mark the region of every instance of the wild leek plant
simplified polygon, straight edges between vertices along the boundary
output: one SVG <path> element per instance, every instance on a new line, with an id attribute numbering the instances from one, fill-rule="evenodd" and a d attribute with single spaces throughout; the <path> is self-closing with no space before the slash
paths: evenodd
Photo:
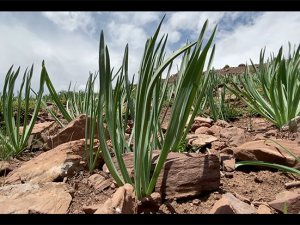
<path id="1" fill-rule="evenodd" d="M 97 111 L 98 111 L 96 98 L 95 97 L 96 94 L 94 93 L 95 89 L 95 82 L 97 75 L 90 74 L 90 75 L 87 82 L 85 94 L 84 99 L 84 106 L 85 108 L 83 110 L 86 116 L 85 127 L 85 147 L 88 164 L 89 170 L 90 172 L 93 171 L 96 165 L 97 160 L 99 159 L 100 150 L 99 147 L 95 153 L 94 142 L 95 133 L 97 128 L 96 124 L 97 118 Z"/>
<path id="2" fill-rule="evenodd" d="M 86 104 L 87 102 L 87 95 L 89 83 L 91 81 L 87 80 L 85 91 L 78 91 L 78 93 L 75 89 L 75 85 L 73 91 L 71 91 L 71 82 L 70 84 L 67 92 L 66 92 L 62 94 L 64 98 L 66 101 L 66 105 L 64 105 L 58 93 L 55 89 L 53 84 L 47 72 L 46 70 L 45 77 L 45 83 L 50 93 L 51 98 L 61 113 L 64 119 L 65 119 L 69 122 L 76 118 L 78 116 L 86 113 L 86 109 L 90 106 Z M 61 121 L 56 115 L 56 114 L 53 109 L 51 109 L 47 106 L 46 102 L 42 100 L 42 103 L 46 109 L 61 126 L 64 127 L 64 125 Z M 96 78 L 97 74 L 93 75 L 90 72 L 90 76 L 93 76 Z M 96 95 L 92 95 L 93 98 Z M 93 101 L 96 101 L 95 97 Z"/>
<path id="3" fill-rule="evenodd" d="M 249 73 L 246 66 L 245 76 L 240 76 L 239 79 L 244 89 L 240 89 L 235 83 L 227 86 L 233 93 L 245 102 L 248 106 L 280 128 L 296 117 L 300 115 L 300 44 L 298 49 L 291 54 L 290 52 L 287 59 L 283 58 L 282 47 L 281 47 L 276 57 L 271 57 L 271 60 L 266 63 L 264 61 L 265 50 L 262 50 L 260 54 L 260 62 L 258 70 L 255 66 L 251 60 L 251 62 L 257 76 L 258 80 Z M 260 93 L 257 87 L 261 87 L 261 91 Z"/>
<path id="4" fill-rule="evenodd" d="M 10 155 L 15 156 L 21 152 L 26 148 L 28 140 L 31 134 L 31 132 L 36 121 L 40 106 L 44 88 L 44 83 L 45 67 L 43 61 L 40 79 L 40 85 L 39 90 L 37 94 L 35 107 L 32 116 L 30 120 L 28 119 L 29 109 L 29 104 L 31 88 L 31 81 L 33 73 L 33 66 L 28 70 L 26 69 L 24 73 L 20 88 L 17 95 L 18 96 L 14 97 L 15 83 L 17 78 L 19 77 L 20 67 L 15 71 L 13 71 L 13 65 L 9 70 L 6 75 L 1 98 L 2 103 L 5 110 L 3 110 L 3 115 L 5 123 L 5 132 L 0 134 L 0 138 L 2 142 L 10 153 Z M 25 106 L 25 115 L 23 121 L 21 121 L 21 105 L 24 100 Z M 13 102 L 15 98 L 16 98 L 17 102 L 17 106 L 16 111 L 14 111 Z M 22 132 L 20 132 L 21 123 L 23 124 L 23 128 Z"/>
<path id="5" fill-rule="evenodd" d="M 122 68 L 115 85 L 114 90 L 112 83 L 113 70 L 110 65 L 110 58 L 108 48 L 105 43 L 103 31 L 100 36 L 99 61 L 100 91 L 98 105 L 98 132 L 101 151 L 107 166 L 111 174 L 119 186 L 129 183 L 134 185 L 136 194 L 138 199 L 150 195 L 153 191 L 159 175 L 169 152 L 177 148 L 186 132 L 186 125 L 192 123 L 188 119 L 193 104 L 196 112 L 205 94 L 205 86 L 199 84 L 206 80 L 203 71 L 207 56 L 215 34 L 216 27 L 204 46 L 203 39 L 207 24 L 207 20 L 204 25 L 197 42 L 186 45 L 175 52 L 165 59 L 165 49 L 167 40 L 167 36 L 163 35 L 161 39 L 156 43 L 162 22 L 162 20 L 156 31 L 152 37 L 147 40 L 140 67 L 138 74 L 138 80 L 136 86 L 136 94 L 135 98 L 131 98 L 130 85 L 128 78 L 128 46 L 126 46 Z M 163 83 L 162 78 L 162 73 L 166 70 L 169 77 L 171 67 L 173 60 L 184 52 L 182 67 L 180 70 L 180 80 L 175 90 L 174 99 L 168 129 L 164 135 L 161 131 L 161 123 L 160 116 L 162 107 L 167 91 L 167 78 Z M 124 104 L 127 104 L 134 121 L 131 138 L 128 143 L 125 139 L 124 129 L 127 125 L 124 121 L 123 114 Z M 129 175 L 122 157 L 123 153 L 131 150 L 129 144 L 133 139 L 134 169 L 134 176 L 133 181 Z M 161 149 L 157 164 L 152 172 L 152 152 L 156 149 Z M 108 147 L 106 140 L 105 130 L 107 130 L 111 139 L 112 149 Z M 208 71 L 212 61 L 215 47 L 213 47 L 208 64 Z M 118 170 L 111 157 L 111 150 L 115 156 L 119 170 Z"/>
<path id="6" fill-rule="evenodd" d="M 207 89 L 206 102 L 205 100 L 206 105 L 209 110 L 209 116 L 215 121 L 219 119 L 227 121 L 237 118 L 240 114 L 239 110 L 235 107 L 234 107 L 230 101 L 230 99 L 227 99 L 228 94 L 232 94 L 227 88 L 225 84 L 229 82 L 235 82 L 236 85 L 235 76 L 231 75 L 220 75 L 216 73 L 216 72 L 212 70 L 209 74 L 209 84 Z"/>
<path id="7" fill-rule="evenodd" d="M 270 163 L 262 161 L 241 161 L 236 163 L 236 168 L 242 166 L 263 166 L 277 169 L 283 171 L 283 172 L 292 173 L 296 174 L 300 176 L 300 170 L 298 169 L 283 165 L 274 163 Z M 279 147 L 278 149 L 279 151 L 279 148 L 287 153 L 291 156 L 299 163 L 300 163 L 300 158 L 298 157 L 292 152 L 277 142 L 271 139 L 265 141 L 270 141 L 274 143 Z"/>

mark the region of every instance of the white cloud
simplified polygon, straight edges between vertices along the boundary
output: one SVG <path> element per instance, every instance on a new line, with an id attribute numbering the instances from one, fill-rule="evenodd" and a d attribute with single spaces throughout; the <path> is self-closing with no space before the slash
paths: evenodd
<path id="1" fill-rule="evenodd" d="M 299 44 L 300 31 L 298 28 L 300 24 L 300 12 L 266 12 L 255 20 L 254 20 L 252 25 L 246 25 L 237 27 L 232 33 L 228 33 L 221 38 L 216 44 L 216 53 L 214 63 L 215 68 L 221 68 L 225 65 L 236 66 L 241 63 L 250 63 L 250 58 L 254 63 L 258 62 L 259 53 L 262 48 L 266 47 L 266 57 L 271 52 L 277 53 L 282 44 L 287 51 L 287 45 L 289 40 L 293 44 Z"/>
<path id="2" fill-rule="evenodd" d="M 97 50 L 95 50 L 95 46 L 97 46 L 97 41 L 93 41 L 78 34 L 72 34 L 55 32 L 53 31 L 51 36 L 46 37 L 42 37 L 41 33 L 36 32 L 29 27 L 20 26 L 16 23 L 11 23 L 7 26 L 6 23 L 0 23 L 0 33 L 6 35 L 1 35 L 0 38 L 1 45 L 0 46 L 0 59 L 1 77 L 0 82 L 4 80 L 4 75 L 13 63 L 16 67 L 21 65 L 21 70 L 24 71 L 26 67 L 34 63 L 35 67 L 34 72 L 34 77 L 32 81 L 34 89 L 37 89 L 39 82 L 39 77 L 41 69 L 41 65 L 43 58 L 45 61 L 47 70 L 57 90 L 66 89 L 70 81 L 81 84 L 86 82 L 89 70 L 92 72 L 97 68 Z"/>
<path id="3" fill-rule="evenodd" d="M 51 21 L 59 26 L 59 27 L 68 31 L 74 31 L 80 29 L 81 29 L 86 32 L 91 31 L 93 32 L 95 27 L 95 21 L 94 21 L 91 13 L 87 12 L 43 12 L 42 15 L 43 15 Z"/>
<path id="4" fill-rule="evenodd" d="M 125 45 L 129 42 L 129 75 L 137 74 L 146 41 L 149 36 L 153 34 L 164 13 L 160 12 L 103 12 L 99 13 L 83 12 L 46 12 L 42 13 L 27 13 L 31 15 L 30 20 L 22 14 L 14 13 L 0 13 L 0 43 L 0 84 L 4 79 L 4 75 L 12 64 L 19 65 L 24 69 L 34 63 L 35 71 L 34 87 L 37 88 L 41 62 L 45 59 L 47 69 L 57 90 L 66 89 L 71 81 L 79 87 L 83 88 L 90 72 L 95 72 L 98 68 L 99 30 L 104 29 L 106 42 L 110 50 L 111 64 L 117 70 L 122 62 Z M 260 49 L 267 46 L 267 56 L 270 50 L 277 52 L 281 45 L 287 46 L 288 40 L 293 44 L 299 44 L 300 29 L 296 29 L 300 26 L 300 12 L 274 12 L 260 13 L 259 17 L 255 13 L 241 12 L 168 12 L 162 26 L 161 33 L 169 33 L 166 58 L 175 50 L 180 47 L 188 40 L 195 41 L 206 19 L 209 18 L 208 36 L 216 24 L 219 23 L 219 30 L 216 37 L 216 52 L 213 65 L 216 68 L 221 68 L 226 64 L 236 66 L 241 63 L 249 62 L 249 58 L 257 61 Z M 171 73 L 177 72 L 176 64 L 180 66 L 180 60 L 176 59 Z"/>

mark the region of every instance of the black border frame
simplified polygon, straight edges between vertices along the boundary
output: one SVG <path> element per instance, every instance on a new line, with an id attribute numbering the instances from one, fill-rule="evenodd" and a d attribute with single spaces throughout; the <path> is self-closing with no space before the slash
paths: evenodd
<path id="1" fill-rule="evenodd" d="M 0 9 L 3 11 L 300 11 L 300 0 L 150 0 L 56 0 L 0 0 Z M 132 225 L 139 224 L 203 224 L 207 225 L 214 224 L 238 225 L 236 224 L 259 225 L 287 225 L 300 224 L 300 217 L 296 215 L 0 215 L 0 224 L 28 224 L 37 225 L 46 224 L 50 225 L 59 224 L 101 224 L 105 225 L 110 224 L 130 224 Z"/>

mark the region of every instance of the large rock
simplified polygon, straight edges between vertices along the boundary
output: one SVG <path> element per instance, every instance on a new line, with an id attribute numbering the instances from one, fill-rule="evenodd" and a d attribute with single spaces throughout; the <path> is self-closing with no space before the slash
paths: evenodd
<path id="1" fill-rule="evenodd" d="M 276 195 L 276 200 L 273 201 L 268 203 L 271 207 L 279 211 L 284 212 L 286 211 L 287 213 L 292 214 L 298 214 L 300 211 L 300 193 L 298 192 L 289 191 L 285 191 Z"/>
<path id="2" fill-rule="evenodd" d="M 235 127 L 229 127 L 221 130 L 220 135 L 221 138 L 224 138 L 228 140 L 227 144 L 230 146 L 232 146 L 236 147 L 245 142 L 245 138 L 246 138 L 244 129 L 239 128 Z"/>
<path id="3" fill-rule="evenodd" d="M 207 134 L 217 136 L 215 137 L 220 137 L 220 134 L 223 128 L 222 127 L 217 125 L 213 125 L 213 126 L 209 128 L 206 132 Z"/>
<path id="4" fill-rule="evenodd" d="M 40 213 L 55 214 L 66 214 L 68 210 L 70 204 L 72 200 L 72 196 L 69 194 L 73 191 L 66 183 L 47 183 L 43 185 L 34 184 L 30 183 L 25 184 L 9 185 L 0 188 L 0 214 L 26 214 L 31 211 L 35 211 Z"/>
<path id="5" fill-rule="evenodd" d="M 47 141 L 50 136 L 54 135 L 58 132 L 60 127 L 55 121 L 50 121 L 52 122 L 47 122 L 39 123 L 35 124 L 32 130 L 31 135 L 28 141 L 28 146 L 32 146 L 30 145 L 34 144 L 33 142 L 34 140 L 36 145 L 41 146 L 43 146 L 39 143 L 43 143 Z M 19 130 L 20 135 L 21 135 L 23 131 L 23 127 L 20 127 Z"/>
<path id="6" fill-rule="evenodd" d="M 47 136 L 53 135 L 58 131 L 60 127 L 59 126 L 55 121 L 49 121 L 51 122 L 47 122 L 39 123 L 35 124 L 32 130 L 31 134 L 36 136 L 34 137 L 36 138 L 42 138 L 42 135 L 49 135 Z M 20 127 L 19 130 L 19 131 L 21 135 L 23 131 L 23 127 Z"/>
<path id="7" fill-rule="evenodd" d="M 112 198 L 107 200 L 107 201 L 96 210 L 94 214 L 131 214 L 135 213 L 136 209 L 136 205 L 134 192 L 134 188 L 131 184 L 126 184 L 118 188 L 118 190 L 114 193 Z"/>
<path id="8" fill-rule="evenodd" d="M 234 149 L 234 154 L 237 160 L 248 160 L 263 161 L 267 162 L 280 164 L 300 169 L 300 163 L 296 161 L 293 157 L 274 143 L 270 141 L 265 142 L 264 140 L 260 140 L 254 141 L 247 142 Z M 287 140 L 276 139 L 274 140 L 300 158 L 300 150 L 299 145 L 295 142 Z"/>
<path id="9" fill-rule="evenodd" d="M 86 115 L 82 114 L 76 118 L 72 121 L 55 135 L 50 137 L 49 138 L 45 147 L 50 149 L 54 148 L 59 145 L 64 143 L 85 138 L 85 131 Z M 97 136 L 97 131 L 95 131 L 95 136 Z M 89 117 L 88 120 L 90 119 Z"/>
<path id="10" fill-rule="evenodd" d="M 215 203 L 210 212 L 210 214 L 255 214 L 257 213 L 255 208 L 248 204 L 243 202 L 235 197 L 234 195 L 230 193 L 227 193 L 222 195 L 222 198 Z"/>
<path id="11" fill-rule="evenodd" d="M 53 149 L 41 154 L 38 156 L 22 164 L 22 166 L 14 170 L 7 176 L 6 183 L 9 184 L 29 181 L 35 183 L 42 183 L 55 181 L 60 180 L 67 176 L 71 176 L 75 173 L 73 172 L 83 169 L 82 160 L 82 155 L 84 151 L 85 144 L 85 140 L 79 140 L 71 142 L 60 145 Z"/>
<path id="12" fill-rule="evenodd" d="M 158 178 L 155 189 L 156 192 L 160 192 L 163 198 L 169 199 L 191 197 L 200 195 L 203 192 L 217 190 L 220 184 L 220 164 L 219 157 L 212 150 L 211 154 L 183 153 L 170 152 L 166 160 Z M 126 153 L 123 157 L 126 167 L 129 172 L 133 171 L 133 153 Z M 153 169 L 157 162 L 160 151 L 156 150 L 153 153 L 152 157 Z"/>
<path id="13" fill-rule="evenodd" d="M 211 143 L 219 139 L 211 135 L 201 134 L 188 134 L 187 136 L 188 144 L 193 147 L 200 148 L 206 146 L 206 145 Z"/>

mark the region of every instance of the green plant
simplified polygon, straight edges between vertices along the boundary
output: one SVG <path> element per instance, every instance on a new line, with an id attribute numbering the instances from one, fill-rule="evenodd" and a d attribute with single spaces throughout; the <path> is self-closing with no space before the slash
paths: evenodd
<path id="1" fill-rule="evenodd" d="M 50 93 L 48 97 L 54 102 L 58 109 L 61 113 L 64 119 L 65 119 L 69 122 L 76 118 L 78 116 L 82 114 L 86 114 L 86 110 L 87 110 L 91 107 L 87 103 L 87 97 L 93 97 L 94 104 L 97 100 L 95 94 L 87 95 L 90 78 L 88 80 L 84 91 L 76 91 L 75 86 L 73 91 L 71 91 L 71 82 L 69 86 L 68 91 L 62 91 L 58 93 L 55 89 L 46 70 L 45 77 L 45 82 Z M 57 116 L 55 111 L 49 108 L 44 100 L 42 100 L 42 103 L 45 108 L 56 120 L 63 128 L 65 126 Z M 95 80 L 97 76 L 97 72 L 94 76 L 91 72 L 90 76 L 94 77 L 93 80 Z M 88 101 L 92 101 L 91 99 Z"/>
<path id="2" fill-rule="evenodd" d="M 31 80 L 33 72 L 33 65 L 29 71 L 25 70 L 19 91 L 17 95 L 17 111 L 15 116 L 14 111 L 13 103 L 14 97 L 15 83 L 20 71 L 20 67 L 15 71 L 13 71 L 13 65 L 9 70 L 6 75 L 1 98 L 4 110 L 3 111 L 3 115 L 5 123 L 5 132 L 0 134 L 0 138 L 2 142 L 2 146 L 5 145 L 5 149 L 9 154 L 14 156 L 18 154 L 23 151 L 27 144 L 28 139 L 30 135 L 36 120 L 40 106 L 43 93 L 44 81 L 45 67 L 43 62 L 42 66 L 39 91 L 37 95 L 36 102 L 33 114 L 30 120 L 28 120 L 29 106 L 30 102 Z M 25 105 L 25 115 L 22 122 L 21 119 L 21 105 L 23 101 Z M 21 132 L 20 129 L 21 121 L 23 124 L 23 128 Z"/>
<path id="3" fill-rule="evenodd" d="M 263 166 L 273 168 L 286 172 L 290 173 L 294 173 L 300 176 L 300 170 L 287 166 L 282 165 L 274 163 L 269 163 L 261 161 L 241 161 L 236 163 L 236 168 L 242 166 L 249 166 L 247 165 L 256 166 Z M 284 151 L 294 158 L 296 161 L 300 163 L 300 158 L 296 156 L 296 155 L 286 148 L 277 142 L 271 139 L 269 139 L 265 142 L 270 141 L 274 143 L 278 146 Z M 279 148 L 278 149 L 279 151 Z"/>
<path id="4" fill-rule="evenodd" d="M 235 76 L 229 75 L 221 75 L 217 74 L 213 69 L 209 73 L 209 79 L 206 98 L 204 103 L 204 107 L 206 107 L 208 111 L 206 114 L 211 117 L 215 121 L 221 119 L 227 121 L 235 119 L 242 115 L 242 109 L 234 105 L 230 100 L 230 93 L 227 88 L 225 84 L 229 82 L 236 82 Z"/>
<path id="5" fill-rule="evenodd" d="M 246 68 L 244 76 L 238 76 L 243 89 L 234 83 L 227 85 L 228 89 L 245 102 L 248 106 L 273 123 L 280 128 L 296 117 L 300 115 L 300 44 L 298 49 L 291 54 L 291 48 L 288 59 L 283 58 L 282 47 L 280 49 L 276 57 L 272 56 L 270 62 L 264 63 L 264 58 L 265 50 L 262 50 L 260 54 L 260 62 L 258 70 L 256 68 L 252 61 L 251 62 L 256 76 L 253 77 L 248 71 L 247 66 Z"/>
<path id="6" fill-rule="evenodd" d="M 166 59 L 164 59 L 167 36 L 163 36 L 157 44 L 156 43 L 162 20 L 155 33 L 151 38 L 147 40 L 140 68 L 135 98 L 131 98 L 129 88 L 128 74 L 127 70 L 128 66 L 128 46 L 126 46 L 122 68 L 115 87 L 113 91 L 111 80 L 112 80 L 112 70 L 110 66 L 109 50 L 104 41 L 103 31 L 100 36 L 99 61 L 100 88 L 97 117 L 100 146 L 106 164 L 117 184 L 121 186 L 125 183 L 129 183 L 134 185 L 136 194 L 138 199 L 151 194 L 154 188 L 159 175 L 168 154 L 172 150 L 177 149 L 180 144 L 182 139 L 187 133 L 196 113 L 193 112 L 191 121 L 187 121 L 193 104 L 196 112 L 205 93 L 205 89 L 199 90 L 206 85 L 198 85 L 203 82 L 207 84 L 207 80 L 203 72 L 204 66 L 209 49 L 212 43 L 216 28 L 214 30 L 206 44 L 202 49 L 204 33 L 207 25 L 207 20 L 203 27 L 197 42 L 185 46 L 176 51 Z M 167 130 L 165 134 L 161 131 L 161 121 L 159 118 L 162 107 L 167 91 L 167 80 L 162 83 L 162 74 L 165 69 L 169 67 L 168 76 L 170 71 L 173 60 L 182 53 L 184 53 L 175 93 L 171 116 Z M 133 149 L 134 159 L 134 176 L 133 181 L 129 175 L 122 157 L 123 152 L 130 151 L 129 143 L 132 141 L 132 136 L 127 144 L 125 140 L 124 129 L 126 125 L 122 116 L 122 111 L 124 103 L 128 105 L 129 110 L 132 114 L 134 123 L 132 133 L 134 137 Z M 152 151 L 159 148 L 161 149 L 158 161 L 153 171 L 151 170 L 152 164 Z M 111 149 L 107 146 L 105 132 L 107 128 L 113 148 Z M 120 171 L 118 171 L 115 166 L 111 156 L 110 151 L 114 153 Z M 208 65 L 209 70 L 214 52 L 215 47 L 213 47 Z M 194 47 L 193 51 L 190 50 Z"/>
<path id="7" fill-rule="evenodd" d="M 99 147 L 95 153 L 94 145 L 95 129 L 97 128 L 96 121 L 97 117 L 96 119 L 98 109 L 96 106 L 95 96 L 94 92 L 95 88 L 95 81 L 97 76 L 93 76 L 91 73 L 88 79 L 85 91 L 85 95 L 84 99 L 85 101 L 84 105 L 84 109 L 82 109 L 85 113 L 87 118 L 85 122 L 85 148 L 88 164 L 89 170 L 91 173 L 94 169 L 100 153 L 100 149 Z"/>

